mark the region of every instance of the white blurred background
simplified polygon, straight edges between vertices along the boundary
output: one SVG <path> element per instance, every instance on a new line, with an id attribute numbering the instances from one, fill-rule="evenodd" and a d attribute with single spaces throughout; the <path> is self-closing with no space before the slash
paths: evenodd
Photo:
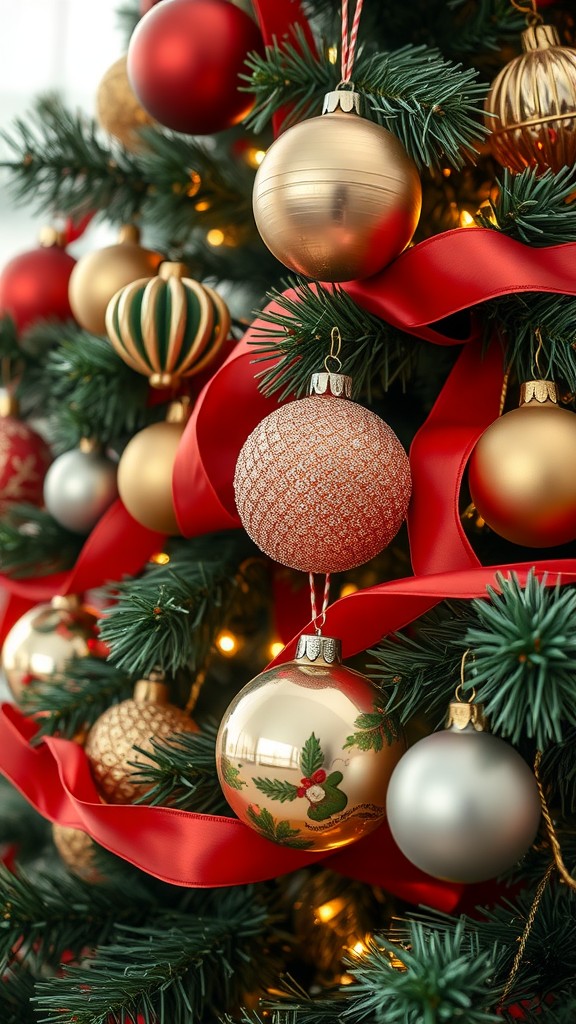
<path id="1" fill-rule="evenodd" d="M 97 86 L 107 68 L 125 51 L 126 38 L 118 23 L 117 12 L 122 0 L 8 0 L 0 0 L 0 129 L 8 128 L 15 117 L 24 115 L 38 94 L 57 90 L 70 108 L 80 107 L 92 115 Z M 35 247 L 39 227 L 51 220 L 45 215 L 35 215 L 26 207 L 14 205 L 7 192 L 7 172 L 0 168 L 0 268 L 14 255 Z M 116 233 L 104 224 L 92 226 L 86 236 L 71 249 L 73 255 L 114 240 Z M 0 139 L 0 161 L 6 158 L 6 148 Z"/>

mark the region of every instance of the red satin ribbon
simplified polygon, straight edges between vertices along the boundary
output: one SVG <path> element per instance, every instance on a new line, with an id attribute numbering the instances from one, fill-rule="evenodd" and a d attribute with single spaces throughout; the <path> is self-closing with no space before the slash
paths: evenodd
<path id="1" fill-rule="evenodd" d="M 308 21 L 304 15 L 297 0 L 254 0 L 253 6 L 262 34 L 264 43 L 268 46 L 289 36 L 291 44 L 298 49 L 297 39 L 289 29 L 297 25 L 302 30 L 312 52 L 316 52 L 315 42 Z M 280 133 L 284 119 L 289 108 L 285 107 L 273 115 L 272 122 L 275 137 Z"/>

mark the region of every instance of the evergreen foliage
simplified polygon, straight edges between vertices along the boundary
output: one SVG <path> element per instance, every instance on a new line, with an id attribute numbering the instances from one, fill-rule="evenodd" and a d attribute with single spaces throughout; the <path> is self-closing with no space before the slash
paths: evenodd
<path id="1" fill-rule="evenodd" d="M 152 738 L 152 752 L 146 751 L 147 764 L 133 762 L 135 769 L 132 777 L 135 782 L 153 786 L 140 801 L 153 805 L 171 806 L 197 813 L 229 815 L 231 813 L 218 782 L 215 758 L 215 746 L 219 723 L 207 721 L 203 723 L 199 733 L 178 733 L 161 742 Z"/>
<path id="2" fill-rule="evenodd" d="M 0 571 L 8 576 L 17 579 L 47 575 L 67 570 L 74 564 L 83 545 L 85 539 L 61 526 L 43 509 L 27 504 L 14 504 L 5 508 L 0 519 Z"/>

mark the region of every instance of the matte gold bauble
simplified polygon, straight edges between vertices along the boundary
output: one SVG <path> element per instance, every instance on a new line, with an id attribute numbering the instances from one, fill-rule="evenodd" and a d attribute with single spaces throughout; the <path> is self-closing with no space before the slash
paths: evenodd
<path id="1" fill-rule="evenodd" d="M 70 276 L 69 291 L 70 306 L 78 323 L 92 334 L 101 335 L 105 333 L 105 316 L 108 303 L 118 290 L 138 278 L 147 277 L 155 274 L 163 258 L 160 253 L 142 247 L 139 243 L 140 233 L 134 225 L 126 225 L 121 228 L 118 243 L 86 254 L 78 260 Z"/>
<path id="2" fill-rule="evenodd" d="M 98 87 L 96 95 L 96 118 L 103 129 L 120 141 L 127 150 L 137 152 L 144 148 L 144 144 L 139 134 L 139 129 L 156 124 L 154 120 L 140 104 L 132 89 L 127 74 L 126 66 L 127 60 L 126 56 L 122 56 L 106 71 Z"/>
<path id="3" fill-rule="evenodd" d="M 256 174 L 253 197 L 254 216 L 261 237 L 274 256 L 292 270 L 322 281 L 346 281 L 370 276 L 384 267 L 408 245 L 416 229 L 421 207 L 421 184 L 416 167 L 397 138 L 382 127 L 353 113 L 356 94 L 345 92 L 328 93 L 327 114 L 298 123 L 280 136 L 269 149 Z"/>
<path id="4" fill-rule="evenodd" d="M 262 836 L 278 844 L 301 850 L 330 850 L 354 842 L 376 828 L 385 815 L 385 800 L 389 777 L 405 746 L 382 709 L 380 693 L 367 677 L 340 664 L 340 642 L 332 638 L 303 635 L 298 642 L 296 659 L 263 672 L 240 691 L 223 716 L 216 743 L 217 770 L 224 795 L 238 817 Z"/>
<path id="5" fill-rule="evenodd" d="M 192 376 L 204 370 L 217 355 L 229 334 L 230 316 L 227 306 L 216 292 L 189 277 L 186 264 L 164 261 L 157 276 L 132 282 L 117 292 L 108 305 L 106 315 L 106 328 L 109 339 L 118 355 L 135 371 L 147 376 L 152 387 L 161 388 L 175 388 L 182 378 Z"/>
<path id="6" fill-rule="evenodd" d="M 102 881 L 102 877 L 96 866 L 95 859 L 95 853 L 96 847 L 94 842 L 88 834 L 79 829 L 53 824 L 52 829 L 52 838 L 61 858 L 71 873 L 93 884 Z"/>
<path id="7" fill-rule="evenodd" d="M 551 382 L 538 380 L 525 383 L 522 387 L 521 404 L 519 408 L 505 414 L 488 427 L 476 445 L 469 463 L 469 483 L 472 499 L 477 510 L 494 532 L 514 543 L 531 547 L 550 547 L 576 539 L 576 414 L 557 406 L 557 387 Z"/>
<path id="8" fill-rule="evenodd" d="M 493 155 L 501 164 L 514 172 L 520 172 L 528 166 L 542 172 L 549 168 L 556 172 L 565 166 L 573 166 L 576 162 L 576 49 L 560 46 L 560 38 L 555 28 L 546 24 L 528 27 L 522 34 L 523 53 L 504 67 L 494 81 L 485 102 L 486 113 L 485 122 L 491 133 L 488 141 Z"/>
<path id="9" fill-rule="evenodd" d="M 167 421 L 154 424 L 137 433 L 126 446 L 119 463 L 117 480 L 120 497 L 127 510 L 139 523 L 152 530 L 171 535 L 180 533 L 173 502 L 172 481 L 173 468 L 177 450 L 185 428 L 186 409 L 178 403 L 173 403 L 169 409 Z"/>
<path id="10" fill-rule="evenodd" d="M 64 673 L 68 661 L 73 658 L 106 656 L 107 648 L 98 638 L 98 619 L 73 596 L 56 597 L 49 603 L 38 604 L 23 615 L 12 627 L 6 637 L 2 650 L 2 666 L 10 689 L 16 701 L 20 701 L 28 685 L 33 682 L 49 683 Z"/>
<path id="11" fill-rule="evenodd" d="M 163 683 L 163 673 L 153 672 L 149 678 L 141 680 L 136 684 L 133 698 L 111 706 L 103 713 L 90 730 L 85 749 L 96 786 L 106 801 L 113 804 L 130 803 L 147 794 L 153 786 L 135 780 L 138 770 L 129 763 L 134 761 L 139 765 L 149 765 L 153 763 L 146 755 L 133 748 L 138 747 L 149 752 L 153 751 L 152 739 L 162 741 L 179 732 L 198 732 L 197 726 L 184 711 L 168 702 L 169 688 Z"/>

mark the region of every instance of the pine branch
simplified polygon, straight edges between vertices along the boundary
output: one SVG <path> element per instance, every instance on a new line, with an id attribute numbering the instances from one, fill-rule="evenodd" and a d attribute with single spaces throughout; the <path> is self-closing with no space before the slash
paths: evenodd
<path id="1" fill-rule="evenodd" d="M 22 702 L 25 713 L 35 716 L 39 728 L 33 742 L 38 743 L 45 736 L 57 735 L 63 738 L 71 739 L 90 727 L 110 705 L 131 698 L 135 679 L 103 659 L 95 657 L 74 658 L 67 664 L 65 673 L 52 679 L 47 684 L 38 680 L 31 682 L 24 692 Z"/>
<path id="2" fill-rule="evenodd" d="M 206 721 L 198 734 L 179 733 L 161 742 L 151 738 L 153 752 L 146 751 L 146 757 L 152 764 L 132 763 L 137 770 L 133 773 L 133 781 L 153 786 L 140 801 L 152 805 L 171 806 L 196 813 L 229 815 L 230 810 L 219 785 L 216 769 L 215 746 L 219 723 Z"/>
<path id="3" fill-rule="evenodd" d="M 7 360 L 15 365 L 19 365 L 26 357 L 26 353 L 21 348 L 15 323 L 10 314 L 4 314 L 0 316 L 0 360 Z M 2 386 L 6 386 L 8 381 L 1 380 Z"/>
<path id="4" fill-rule="evenodd" d="M 35 978 L 23 965 L 13 964 L 4 974 L 0 988 L 0 1020 L 5 1024 L 37 1024 L 37 1019 L 32 1001 L 34 994 Z"/>
<path id="5" fill-rule="evenodd" d="M 0 571 L 15 579 L 48 575 L 69 569 L 74 565 L 85 539 L 73 534 L 60 525 L 45 511 L 34 506 L 25 504 L 15 504 L 6 508 L 0 521 Z"/>
<path id="6" fill-rule="evenodd" d="M 576 591 L 569 587 L 548 588 L 530 572 L 523 589 L 514 573 L 507 579 L 498 575 L 499 593 L 489 586 L 487 592 L 490 600 L 473 600 L 472 605 L 479 625 L 470 624 L 464 641 L 474 652 L 473 673 L 470 677 L 494 731 L 516 743 L 523 737 L 534 738 L 538 749 L 544 749 L 549 743 L 562 741 L 566 724 L 576 726 L 576 631 L 574 627 L 576 612 Z"/>
<path id="7" fill-rule="evenodd" d="M 174 546 L 170 563 L 161 566 L 149 563 L 139 579 L 130 578 L 113 586 L 111 593 L 116 602 L 102 618 L 100 636 L 110 647 L 110 661 L 118 668 L 138 677 L 145 676 L 157 665 L 170 675 L 185 666 L 193 673 L 203 664 L 213 643 L 215 635 L 222 625 L 234 592 L 237 567 L 247 549 L 246 537 L 239 532 L 234 534 L 203 536 Z"/>
<path id="8" fill-rule="evenodd" d="M 559 294 L 524 293 L 507 296 L 485 304 L 482 308 L 485 320 L 485 333 L 487 338 L 495 332 L 505 338 L 507 367 L 519 381 L 532 379 L 535 374 L 564 383 L 570 392 L 576 393 L 576 353 L 573 347 L 576 312 L 576 298 Z M 536 330 L 540 332 L 542 340 L 537 367 L 534 358 L 539 347 Z"/>
<path id="9" fill-rule="evenodd" d="M 266 322 L 254 340 L 255 363 L 277 356 L 274 366 L 258 373 L 260 390 L 266 395 L 279 394 L 279 401 L 294 396 L 299 397 L 307 393 L 312 373 L 322 368 L 325 357 L 329 354 L 332 327 L 338 326 L 342 337 L 342 372 L 353 377 L 355 392 L 367 393 L 368 401 L 377 380 L 386 391 L 396 379 L 404 385 L 414 371 L 422 345 L 414 337 L 398 330 L 357 306 L 337 284 L 330 290 L 297 278 L 290 278 L 282 285 L 296 290 L 296 298 L 284 297 L 281 291 L 269 291 L 268 298 L 280 306 L 280 312 L 258 313 Z"/>
<path id="10" fill-rule="evenodd" d="M 77 1024 L 118 1024 L 142 1015 L 145 1022 L 168 1021 L 172 1024 L 190 1024 L 191 1020 L 212 1019 L 232 1004 L 240 992 L 259 990 L 266 984 L 274 965 L 269 963 L 263 943 L 269 930 L 267 910 L 250 887 L 217 891 L 205 905 L 188 913 L 159 913 L 154 926 L 117 928 L 113 944 L 100 947 L 86 966 L 68 968 L 63 977 L 37 984 L 39 1024 L 67 1024 L 73 1018 Z"/>
<path id="11" fill-rule="evenodd" d="M 551 746 L 544 753 L 541 764 L 541 775 L 545 786 L 559 798 L 562 815 L 576 814 L 576 728 L 567 726 L 564 731 L 564 739 L 562 743 Z"/>
<path id="12" fill-rule="evenodd" d="M 534 169 L 527 169 L 517 175 L 504 170 L 502 180 L 497 180 L 498 194 L 496 199 L 488 201 L 488 212 L 481 210 L 476 218 L 481 226 L 498 231 L 533 247 L 547 246 L 576 241 L 576 204 L 574 200 L 576 188 L 576 177 L 573 167 L 565 167 L 556 173 L 549 170 L 539 175 Z"/>
<path id="13" fill-rule="evenodd" d="M 39 854 L 45 844 L 49 843 L 49 825 L 5 778 L 0 775 L 0 844 L 14 844 L 17 849 L 17 856 L 19 863 Z"/>

